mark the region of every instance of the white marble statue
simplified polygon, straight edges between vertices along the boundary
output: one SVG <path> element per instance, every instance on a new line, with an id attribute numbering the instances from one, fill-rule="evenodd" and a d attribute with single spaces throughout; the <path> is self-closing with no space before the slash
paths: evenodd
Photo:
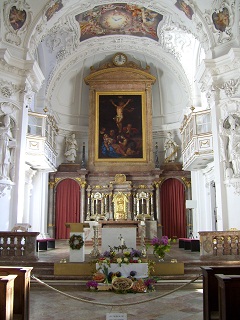
<path id="1" fill-rule="evenodd" d="M 231 177 L 233 173 L 235 177 L 236 176 L 240 175 L 240 119 L 236 116 L 229 115 L 228 118 L 229 128 L 227 128 L 223 124 L 222 131 L 221 133 L 220 131 L 220 135 L 222 142 L 223 140 L 222 145 L 223 152 L 222 159 L 225 163 L 226 175 L 227 178 L 231 178 Z"/>
<path id="2" fill-rule="evenodd" d="M 3 125 L 0 128 L 0 177 L 2 178 L 9 179 L 10 177 L 10 172 L 12 160 L 12 158 L 11 154 L 12 150 L 15 146 L 15 140 L 12 135 L 11 129 L 10 116 L 7 114 L 3 116 L 2 121 Z"/>
<path id="3" fill-rule="evenodd" d="M 174 141 L 172 137 L 172 133 L 170 132 L 167 133 L 167 139 L 166 137 L 164 145 L 165 155 L 165 162 L 174 162 L 177 157 L 178 146 L 175 141 Z"/>
<path id="4" fill-rule="evenodd" d="M 64 154 L 67 160 L 67 162 L 74 163 L 76 158 L 76 152 L 78 149 L 77 142 L 75 138 L 75 134 L 73 132 L 70 137 L 66 138 L 66 149 L 65 154 Z"/>

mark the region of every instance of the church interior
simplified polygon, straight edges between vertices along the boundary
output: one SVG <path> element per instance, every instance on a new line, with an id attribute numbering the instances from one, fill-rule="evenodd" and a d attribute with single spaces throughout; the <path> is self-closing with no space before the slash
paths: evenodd
<path id="1" fill-rule="evenodd" d="M 111 258 L 118 252 L 111 264 L 121 259 L 131 266 L 133 261 L 127 256 L 128 249 L 141 251 L 141 264 L 150 269 L 149 261 L 153 260 L 155 264 L 154 276 L 166 282 L 163 291 L 181 283 L 197 279 L 189 291 L 185 291 L 186 296 L 196 294 L 194 308 L 190 304 L 184 309 L 175 305 L 175 314 L 158 310 L 157 299 L 153 314 L 143 309 L 145 319 L 212 319 L 216 311 L 220 319 L 237 319 L 238 312 L 229 301 L 221 300 L 220 305 L 230 306 L 219 310 L 210 308 L 211 302 L 206 296 L 207 289 L 204 266 L 224 267 L 213 271 L 218 274 L 234 275 L 231 290 L 238 285 L 240 222 L 237 206 L 240 201 L 240 85 L 239 0 L 165 0 L 133 1 L 41 0 L 0 0 L 0 214 L 0 279 L 13 267 L 29 267 L 28 278 L 33 273 L 43 281 L 69 287 L 78 284 L 81 288 L 91 274 L 91 260 L 96 259 L 108 252 Z M 42 284 L 32 277 L 31 282 L 34 300 L 30 300 L 30 312 L 25 310 L 21 319 L 42 319 L 46 317 L 39 304 L 48 302 L 39 299 Z M 128 318 L 122 306 L 116 314 L 109 312 L 106 319 L 136 319 L 137 315 L 128 310 Z M 224 300 L 224 293 L 219 294 L 225 280 L 216 275 L 219 286 L 214 294 Z M 97 316 L 98 305 L 92 306 L 95 319 L 105 319 L 106 312 Z M 65 319 L 63 310 L 48 319 Z M 105 297 L 106 291 L 100 299 L 112 299 L 113 307 L 116 297 Z M 234 310 L 235 315 L 227 318 L 227 309 Z M 90 318 L 88 307 L 81 319 Z M 14 312 L 15 306 L 9 302 L 8 312 Z M 161 262 L 160 245 L 165 249 Z M 156 294 L 163 290 L 158 282 Z M 99 300 L 90 294 L 86 299 Z M 8 285 L 16 286 L 12 277 Z M 198 279 L 198 274 L 203 274 L 203 281 Z M 40 311 L 34 315 L 34 306 Z M 183 293 L 177 292 L 174 299 Z M 3 319 L 12 319 L 10 314 Z M 72 313 L 72 320 L 78 315 Z M 228 272 L 230 266 L 236 268 Z"/>

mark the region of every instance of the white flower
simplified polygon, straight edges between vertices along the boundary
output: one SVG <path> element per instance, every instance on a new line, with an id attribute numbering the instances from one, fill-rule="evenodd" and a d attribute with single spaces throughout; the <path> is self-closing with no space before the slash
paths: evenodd
<path id="1" fill-rule="evenodd" d="M 124 260 L 125 264 L 126 263 L 128 262 L 128 258 L 125 257 Z"/>
<path id="2" fill-rule="evenodd" d="M 142 262 L 139 258 L 138 261 L 138 263 L 141 263 Z"/>
<path id="3" fill-rule="evenodd" d="M 117 261 L 117 263 L 120 263 L 118 264 L 122 263 L 122 258 L 118 258 Z"/>

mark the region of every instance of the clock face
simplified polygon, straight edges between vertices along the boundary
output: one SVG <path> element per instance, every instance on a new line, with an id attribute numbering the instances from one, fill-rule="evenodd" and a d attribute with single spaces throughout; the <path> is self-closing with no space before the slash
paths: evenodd
<path id="1" fill-rule="evenodd" d="M 123 65 L 127 62 L 127 58 L 125 54 L 121 53 L 116 54 L 113 58 L 113 63 L 118 66 L 122 66 Z"/>

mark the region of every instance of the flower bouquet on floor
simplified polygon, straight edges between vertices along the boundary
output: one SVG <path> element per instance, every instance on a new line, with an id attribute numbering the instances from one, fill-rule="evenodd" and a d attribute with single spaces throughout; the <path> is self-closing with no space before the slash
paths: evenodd
<path id="1" fill-rule="evenodd" d="M 158 257 L 159 262 L 163 262 L 164 261 L 165 253 L 170 251 L 170 245 L 171 239 L 170 239 L 166 236 L 162 236 L 161 238 L 155 237 L 151 240 L 151 244 L 153 247 L 153 254 Z"/>

